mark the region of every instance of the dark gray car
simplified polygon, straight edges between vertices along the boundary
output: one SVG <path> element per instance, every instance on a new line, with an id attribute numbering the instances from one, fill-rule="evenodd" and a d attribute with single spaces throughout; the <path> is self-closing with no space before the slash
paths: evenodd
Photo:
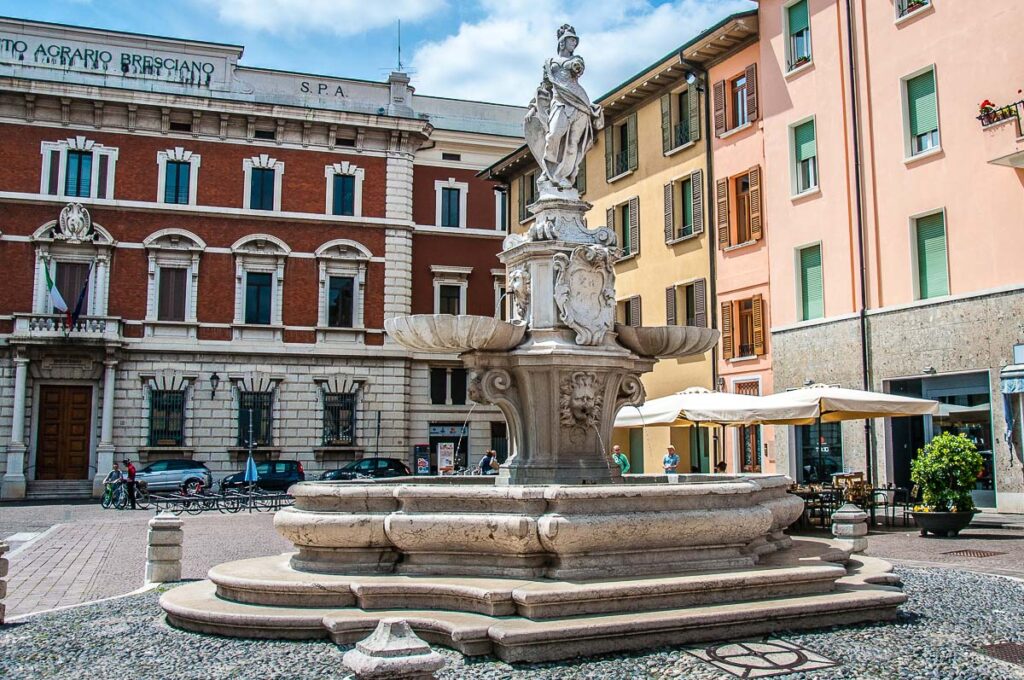
<path id="1" fill-rule="evenodd" d="M 146 481 L 149 490 L 158 492 L 175 491 L 185 488 L 190 491 L 195 491 L 200 485 L 204 485 L 207 489 L 212 488 L 212 474 L 203 463 L 184 459 L 155 461 L 136 471 L 136 481 Z"/>

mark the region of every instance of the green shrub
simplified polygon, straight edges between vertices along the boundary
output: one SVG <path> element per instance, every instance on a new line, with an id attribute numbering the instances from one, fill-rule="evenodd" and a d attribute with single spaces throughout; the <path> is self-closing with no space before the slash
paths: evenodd
<path id="1" fill-rule="evenodd" d="M 931 440 L 918 454 L 911 464 L 911 480 L 921 486 L 923 503 L 934 511 L 968 511 L 974 508 L 970 491 L 975 488 L 977 478 L 983 466 L 983 461 L 974 444 L 963 434 L 956 435 L 942 433 Z"/>

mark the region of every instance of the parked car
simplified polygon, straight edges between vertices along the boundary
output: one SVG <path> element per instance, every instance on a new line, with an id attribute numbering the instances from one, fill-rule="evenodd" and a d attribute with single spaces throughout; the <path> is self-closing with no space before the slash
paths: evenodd
<path id="1" fill-rule="evenodd" d="M 145 482 L 150 492 L 178 491 L 184 488 L 190 491 L 195 491 L 201 484 L 210 489 L 213 483 L 211 471 L 202 463 L 184 459 L 172 459 L 153 462 L 136 471 L 136 481 Z"/>
<path id="2" fill-rule="evenodd" d="M 377 478 L 408 476 L 413 475 L 410 469 L 403 460 L 392 458 L 365 458 L 348 463 L 342 468 L 325 472 L 321 476 L 321 480 L 348 480 L 355 479 L 361 476 Z"/>
<path id="3" fill-rule="evenodd" d="M 256 483 L 257 487 L 264 490 L 285 491 L 292 485 L 298 482 L 305 481 L 305 476 L 301 461 L 274 461 L 260 463 L 256 465 L 258 479 Z M 221 479 L 220 488 L 222 492 L 227 489 L 240 488 L 246 486 L 244 470 Z"/>

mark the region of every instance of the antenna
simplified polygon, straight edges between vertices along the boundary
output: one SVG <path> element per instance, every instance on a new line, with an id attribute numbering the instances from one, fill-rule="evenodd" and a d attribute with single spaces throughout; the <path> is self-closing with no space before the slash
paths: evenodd
<path id="1" fill-rule="evenodd" d="M 398 66 L 397 70 L 401 72 L 403 69 L 403 65 L 401 55 L 401 21 L 399 18 L 397 21 L 397 25 L 398 41 L 397 45 L 398 59 Z"/>

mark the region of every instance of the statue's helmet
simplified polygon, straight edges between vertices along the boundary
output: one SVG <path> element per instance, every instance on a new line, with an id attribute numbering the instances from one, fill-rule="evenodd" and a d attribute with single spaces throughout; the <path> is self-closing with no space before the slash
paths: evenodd
<path id="1" fill-rule="evenodd" d="M 579 39 L 575 31 L 574 27 L 568 24 L 563 24 L 558 30 L 557 34 L 559 47 L 567 38 L 572 38 L 576 40 L 577 44 L 579 43 Z"/>

